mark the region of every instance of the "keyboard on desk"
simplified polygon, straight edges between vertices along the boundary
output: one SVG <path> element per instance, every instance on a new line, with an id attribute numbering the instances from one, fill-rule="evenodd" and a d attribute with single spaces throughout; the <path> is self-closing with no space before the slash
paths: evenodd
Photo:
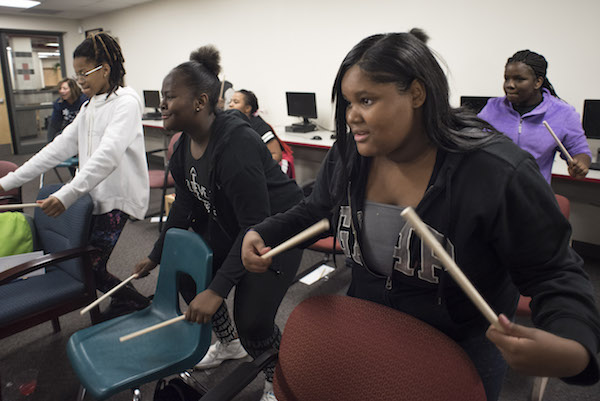
<path id="1" fill-rule="evenodd" d="M 144 113 L 142 117 L 142 120 L 157 120 L 161 119 L 161 113 Z"/>
<path id="2" fill-rule="evenodd" d="M 593 164 L 592 162 L 589 168 L 591 170 L 600 170 L 600 162 L 594 162 Z"/>

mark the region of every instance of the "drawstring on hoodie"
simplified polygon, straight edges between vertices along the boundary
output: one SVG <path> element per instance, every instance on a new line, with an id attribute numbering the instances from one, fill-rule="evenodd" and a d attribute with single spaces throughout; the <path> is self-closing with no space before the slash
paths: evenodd
<path id="1" fill-rule="evenodd" d="M 444 241 L 443 245 L 445 248 L 448 243 L 448 233 L 450 228 L 451 210 L 451 178 L 452 178 L 450 169 L 446 169 L 446 189 L 445 199 L 446 207 L 445 226 L 443 229 L 444 237 Z M 437 304 L 442 306 L 444 293 L 445 279 L 447 274 L 445 268 L 442 268 L 440 274 L 438 287 L 437 294 Z"/>

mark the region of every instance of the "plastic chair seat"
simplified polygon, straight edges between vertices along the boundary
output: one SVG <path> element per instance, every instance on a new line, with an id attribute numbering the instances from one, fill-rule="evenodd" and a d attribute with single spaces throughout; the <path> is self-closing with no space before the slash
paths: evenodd
<path id="1" fill-rule="evenodd" d="M 127 389 L 134 389 L 145 383 L 190 369 L 204 356 L 210 345 L 211 339 L 211 324 L 198 324 L 181 321 L 123 342 L 118 341 L 120 337 L 157 324 L 181 315 L 179 308 L 178 277 L 182 274 L 189 275 L 195 283 L 197 292 L 203 291 L 210 282 L 212 274 L 212 252 L 199 235 L 193 232 L 172 227 L 166 234 L 155 295 L 151 304 L 146 309 L 113 319 L 79 331 L 72 335 L 67 344 L 67 354 L 74 370 L 83 386 L 96 400 L 102 400 Z"/>
<path id="2" fill-rule="evenodd" d="M 171 368 L 181 372 L 194 364 L 184 361 L 188 358 L 193 357 L 197 346 L 200 341 L 200 332 L 195 328 L 196 324 L 182 321 L 125 342 L 120 343 L 118 338 L 146 327 L 160 323 L 173 317 L 161 314 L 149 307 L 143 310 L 105 322 L 75 333 L 69 342 L 67 351 L 72 364 L 83 386 L 97 399 L 104 399 L 123 390 L 129 389 L 135 383 L 157 380 L 165 376 L 164 369 Z M 173 365 L 173 361 L 182 361 L 178 365 Z M 102 372 L 102 374 L 90 374 L 90 372 Z"/>

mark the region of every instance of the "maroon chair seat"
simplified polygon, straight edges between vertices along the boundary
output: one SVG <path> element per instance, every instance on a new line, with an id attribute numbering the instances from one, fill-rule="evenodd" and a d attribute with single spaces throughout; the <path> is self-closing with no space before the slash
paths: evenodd
<path id="1" fill-rule="evenodd" d="M 18 204 L 22 203 L 21 187 L 4 192 L 0 192 L 0 205 L 11 204 Z M 18 167 L 16 164 L 9 161 L 0 161 L 0 177 L 4 177 L 6 175 L 10 172 L 15 171 Z"/>
<path id="2" fill-rule="evenodd" d="M 379 400 L 410 401 L 417 400 L 440 401 L 454 400 L 473 401 L 486 399 L 482 382 L 472 362 L 459 345 L 438 330 L 409 315 L 370 301 L 339 295 L 327 295 L 310 298 L 299 304 L 288 318 L 283 335 L 274 380 L 275 395 L 279 401 L 301 401 L 326 400 L 330 401 Z"/>

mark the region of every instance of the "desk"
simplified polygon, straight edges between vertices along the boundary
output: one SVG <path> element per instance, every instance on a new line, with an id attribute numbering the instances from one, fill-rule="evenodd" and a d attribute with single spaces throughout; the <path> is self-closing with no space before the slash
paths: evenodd
<path id="1" fill-rule="evenodd" d="M 284 126 L 274 127 L 277 136 L 291 147 L 294 153 L 294 163 L 297 183 L 301 186 L 316 178 L 320 166 L 328 151 L 335 141 L 331 136 L 334 132 L 322 130 L 304 133 L 286 132 Z M 323 139 L 311 139 L 315 136 L 319 136 Z"/>
<path id="2" fill-rule="evenodd" d="M 569 176 L 566 162 L 557 154 L 553 163 L 551 184 L 555 193 L 565 196 L 570 200 L 570 221 L 573 228 L 573 240 L 595 245 L 600 245 L 600 171 L 591 169 L 585 179 L 581 180 L 574 179 Z"/>

